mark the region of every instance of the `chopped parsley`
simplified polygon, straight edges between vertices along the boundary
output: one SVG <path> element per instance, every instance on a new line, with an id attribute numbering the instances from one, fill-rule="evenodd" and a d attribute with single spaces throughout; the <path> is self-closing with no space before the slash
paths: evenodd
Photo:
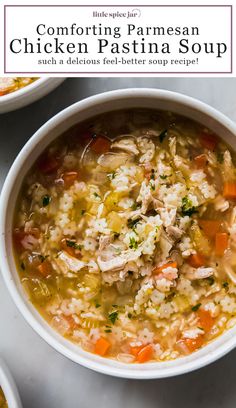
<path id="1" fill-rule="evenodd" d="M 167 135 L 168 130 L 166 129 L 162 131 L 159 135 L 160 142 L 162 143 Z"/>
<path id="2" fill-rule="evenodd" d="M 105 329 L 104 332 L 107 333 L 111 333 L 113 331 L 110 329 Z"/>
<path id="3" fill-rule="evenodd" d="M 42 202 L 43 207 L 44 207 L 48 206 L 51 201 L 51 197 L 49 195 L 45 195 L 44 197 L 43 195 Z"/>
<path id="4" fill-rule="evenodd" d="M 84 247 L 82 245 L 78 244 L 74 241 L 70 240 L 66 240 L 66 245 L 69 247 L 79 250 L 80 250 Z"/>
<path id="5" fill-rule="evenodd" d="M 112 172 L 107 174 L 107 178 L 111 181 L 112 180 L 116 177 L 116 172 L 114 171 Z"/>
<path id="6" fill-rule="evenodd" d="M 207 278 L 207 280 L 210 286 L 214 284 L 215 281 L 213 277 L 211 276 Z"/>
<path id="7" fill-rule="evenodd" d="M 196 305 L 192 307 L 192 311 L 196 312 L 200 307 L 201 305 L 201 303 L 200 303 L 196 304 Z"/>
<path id="8" fill-rule="evenodd" d="M 118 318 L 118 311 L 113 311 L 115 312 L 111 312 L 108 316 L 108 317 L 112 324 L 116 324 L 115 323 Z"/>
<path id="9" fill-rule="evenodd" d="M 153 180 L 155 179 L 155 170 L 153 169 L 151 169 L 151 172 L 150 179 Z"/>
<path id="10" fill-rule="evenodd" d="M 169 176 L 167 175 L 160 175 L 159 177 L 163 180 L 164 180 Z"/>
<path id="11" fill-rule="evenodd" d="M 49 255 L 44 256 L 40 254 L 39 253 L 38 257 L 42 264 L 46 259 L 47 259 Z"/>
<path id="12" fill-rule="evenodd" d="M 139 218 L 132 220 L 133 219 L 128 219 L 127 224 L 128 228 L 135 229 L 138 223 L 140 222 L 141 218 Z"/>
<path id="13" fill-rule="evenodd" d="M 182 198 L 182 205 L 181 207 L 182 215 L 192 216 L 191 215 L 198 212 L 197 208 L 196 207 L 192 205 L 192 201 L 186 196 Z"/>
<path id="14" fill-rule="evenodd" d="M 229 284 L 226 280 L 224 283 L 223 281 L 223 287 L 226 289 L 228 289 Z"/>
<path id="15" fill-rule="evenodd" d="M 222 164 L 224 160 L 224 156 L 222 152 L 218 152 L 217 155 L 217 161 L 221 164 Z"/>
<path id="16" fill-rule="evenodd" d="M 129 248 L 133 249 L 137 249 L 138 247 L 138 242 L 134 239 L 136 238 L 132 237 L 130 239 Z"/>
<path id="17" fill-rule="evenodd" d="M 95 304 L 95 308 L 97 308 L 101 307 L 101 304 L 97 303 Z"/>
<path id="18" fill-rule="evenodd" d="M 141 204 L 139 204 L 135 202 L 134 202 L 131 208 L 133 211 L 134 211 L 141 207 Z"/>

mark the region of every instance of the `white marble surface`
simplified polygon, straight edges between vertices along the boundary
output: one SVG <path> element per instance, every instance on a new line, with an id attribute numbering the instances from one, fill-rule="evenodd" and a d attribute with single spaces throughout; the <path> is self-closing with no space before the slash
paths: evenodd
<path id="1" fill-rule="evenodd" d="M 144 381 L 136 381 L 112 378 L 91 371 L 77 365 L 60 355 L 44 342 L 28 325 L 18 311 L 12 301 L 0 276 L 0 353 L 5 359 L 14 376 L 20 392 L 24 408 L 88 408 L 92 407 L 107 408 L 143 408 L 232 408 L 236 406 L 236 350 L 212 365 L 192 373 L 171 379 Z M 232 119 L 236 120 L 236 79 L 199 78 L 150 78 L 146 79 L 138 78 L 131 79 L 127 78 L 107 79 L 95 78 L 93 79 L 69 79 L 51 94 L 34 104 L 19 111 L 0 116 L 0 184 L 1 186 L 10 166 L 22 146 L 38 127 L 60 110 L 74 102 L 90 95 L 112 89 L 132 87 L 149 87 L 162 88 L 181 92 L 199 98 L 225 113 Z"/>

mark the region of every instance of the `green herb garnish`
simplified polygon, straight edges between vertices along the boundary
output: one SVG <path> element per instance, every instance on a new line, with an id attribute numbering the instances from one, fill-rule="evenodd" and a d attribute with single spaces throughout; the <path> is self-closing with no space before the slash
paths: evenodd
<path id="1" fill-rule="evenodd" d="M 207 280 L 210 286 L 212 286 L 213 285 L 215 281 L 213 277 L 211 277 L 211 276 L 207 278 Z"/>
<path id="2" fill-rule="evenodd" d="M 135 229 L 138 223 L 140 222 L 141 218 L 139 218 L 132 220 L 133 219 L 128 219 L 127 224 L 128 228 Z"/>
<path id="3" fill-rule="evenodd" d="M 153 169 L 151 169 L 151 172 L 150 179 L 153 180 L 155 179 L 155 170 Z"/>
<path id="4" fill-rule="evenodd" d="M 108 317 L 112 324 L 116 324 L 115 323 L 118 318 L 118 312 L 116 311 L 112 312 L 108 315 Z"/>
<path id="5" fill-rule="evenodd" d="M 99 194 L 96 192 L 92 193 L 94 194 L 94 197 L 99 198 L 101 198 Z"/>
<path id="6" fill-rule="evenodd" d="M 132 206 L 131 207 L 132 210 L 134 211 L 141 207 L 141 205 L 135 202 L 134 202 Z"/>
<path id="7" fill-rule="evenodd" d="M 196 207 L 192 205 L 192 201 L 186 196 L 182 198 L 182 205 L 181 207 L 182 215 L 192 216 L 191 215 L 198 212 L 197 208 Z"/>
<path id="8" fill-rule="evenodd" d="M 222 164 L 224 160 L 224 156 L 222 152 L 218 152 L 217 155 L 217 161 L 221 164 Z"/>
<path id="9" fill-rule="evenodd" d="M 47 259 L 49 255 L 44 256 L 41 254 L 39 254 L 38 257 L 42 264 L 46 259 Z"/>
<path id="10" fill-rule="evenodd" d="M 166 129 L 162 131 L 159 136 L 160 140 L 161 144 L 162 143 L 167 135 L 168 130 Z"/>
<path id="11" fill-rule="evenodd" d="M 42 202 L 43 207 L 44 207 L 48 206 L 51 201 L 51 197 L 49 195 L 45 195 L 44 197 L 43 195 Z"/>
<path id="12" fill-rule="evenodd" d="M 138 247 L 138 243 L 133 236 L 132 238 L 131 236 L 130 241 L 129 248 L 133 249 L 137 249 Z"/>
<path id="13" fill-rule="evenodd" d="M 80 250 L 84 247 L 82 245 L 78 244 L 74 241 L 70 240 L 66 240 L 66 245 L 69 247 L 79 250 Z"/>
<path id="14" fill-rule="evenodd" d="M 167 175 L 160 175 L 159 177 L 163 180 L 164 180 L 169 176 Z"/>
<path id="15" fill-rule="evenodd" d="M 201 303 L 200 303 L 196 304 L 196 305 L 192 307 L 192 311 L 196 312 L 200 307 L 201 305 Z"/>
<path id="16" fill-rule="evenodd" d="M 226 289 L 228 289 L 229 284 L 226 280 L 225 283 L 224 281 L 222 286 Z"/>
<path id="17" fill-rule="evenodd" d="M 110 329 L 105 329 L 104 332 L 107 333 L 111 333 L 113 331 Z"/>
<path id="18" fill-rule="evenodd" d="M 107 174 L 107 178 L 111 181 L 112 180 L 116 177 L 116 172 L 114 171 L 112 172 Z"/>
<path id="19" fill-rule="evenodd" d="M 101 307 L 101 304 L 97 303 L 95 305 L 96 309 L 97 308 Z"/>
<path id="20" fill-rule="evenodd" d="M 130 313 L 128 313 L 128 318 L 131 319 L 132 318 L 132 314 Z"/>

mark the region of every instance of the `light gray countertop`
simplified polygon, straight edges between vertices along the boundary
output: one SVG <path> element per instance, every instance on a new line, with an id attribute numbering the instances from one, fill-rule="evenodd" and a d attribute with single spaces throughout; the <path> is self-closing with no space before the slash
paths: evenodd
<path id="1" fill-rule="evenodd" d="M 93 372 L 73 363 L 56 352 L 42 340 L 24 320 L 14 305 L 0 276 L 0 353 L 4 358 L 12 372 L 20 392 L 24 408 L 88 408 L 92 407 L 107 408 L 143 408 L 232 408 L 236 406 L 236 350 L 212 365 L 187 375 L 169 379 L 145 381 L 140 381 L 117 379 Z M 0 184 L 1 186 L 10 166 L 18 152 L 31 135 L 45 122 L 55 114 L 72 103 L 91 95 L 113 89 L 132 87 L 151 87 L 172 90 L 196 97 L 206 102 L 228 115 L 231 119 L 236 120 L 236 78 L 128 78 L 105 79 L 101 78 L 83 78 L 79 79 L 69 79 L 53 92 L 34 104 L 21 110 L 0 116 Z"/>

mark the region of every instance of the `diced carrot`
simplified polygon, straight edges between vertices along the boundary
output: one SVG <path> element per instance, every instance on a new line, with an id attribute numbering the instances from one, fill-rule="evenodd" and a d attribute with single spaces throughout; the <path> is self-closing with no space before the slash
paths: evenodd
<path id="1" fill-rule="evenodd" d="M 205 154 L 203 154 L 196 156 L 194 159 L 195 165 L 196 163 L 197 168 L 204 168 L 206 166 L 207 162 L 207 158 Z"/>
<path id="2" fill-rule="evenodd" d="M 216 135 L 205 132 L 202 132 L 200 136 L 200 142 L 203 147 L 211 151 L 213 151 L 215 148 L 218 142 Z"/>
<path id="3" fill-rule="evenodd" d="M 50 262 L 46 260 L 44 261 L 39 265 L 38 266 L 37 268 L 41 275 L 44 275 L 42 276 L 46 277 L 52 273 L 52 267 Z"/>
<path id="4" fill-rule="evenodd" d="M 48 174 L 52 173 L 58 169 L 60 165 L 59 161 L 55 157 L 47 155 L 42 155 L 38 162 L 38 167 L 40 171 L 44 174 Z"/>
<path id="5" fill-rule="evenodd" d="M 223 192 L 223 196 L 228 199 L 236 199 L 236 182 L 226 182 L 225 184 L 224 182 Z"/>
<path id="6" fill-rule="evenodd" d="M 142 345 L 140 346 L 131 346 L 130 348 L 130 352 L 133 356 L 137 357 L 138 353 L 141 351 L 144 346 Z"/>
<path id="7" fill-rule="evenodd" d="M 219 230 L 221 223 L 220 221 L 216 220 L 198 220 L 198 223 L 200 227 L 208 238 L 214 238 L 216 234 Z"/>
<path id="8" fill-rule="evenodd" d="M 93 152 L 97 154 L 100 154 L 108 152 L 110 150 L 111 142 L 108 138 L 102 136 L 98 136 L 91 142 L 90 147 Z"/>
<path id="9" fill-rule="evenodd" d="M 142 348 L 138 353 L 136 359 L 137 362 L 142 363 L 146 362 L 152 359 L 153 355 L 153 346 L 150 344 L 145 345 L 147 346 L 142 347 Z"/>
<path id="10" fill-rule="evenodd" d="M 64 182 L 65 187 L 67 188 L 71 186 L 78 178 L 78 172 L 74 171 L 69 171 L 71 172 L 67 172 L 62 175 L 62 178 Z"/>
<path id="11" fill-rule="evenodd" d="M 175 262 L 170 260 L 170 261 L 160 266 L 154 267 L 154 269 L 152 271 L 153 274 L 158 274 L 160 273 L 165 269 L 169 267 L 173 268 L 177 268 L 177 263 Z"/>
<path id="12" fill-rule="evenodd" d="M 203 309 L 199 309 L 197 312 L 198 319 L 198 326 L 202 328 L 205 332 L 209 332 L 214 324 L 215 320 L 214 319 L 209 312 Z"/>
<path id="13" fill-rule="evenodd" d="M 217 232 L 215 238 L 215 252 L 217 256 L 223 256 L 226 249 L 227 249 L 228 245 L 228 234 L 224 232 Z"/>
<path id="14" fill-rule="evenodd" d="M 106 339 L 102 337 L 100 337 L 97 341 L 95 345 L 94 352 L 99 355 L 102 356 L 104 356 L 108 351 L 111 346 L 110 342 Z"/>
<path id="15" fill-rule="evenodd" d="M 35 238 L 39 238 L 40 234 L 40 232 L 38 228 L 32 228 L 25 232 L 24 229 L 20 228 L 16 228 L 13 233 L 13 240 L 17 249 L 21 249 L 22 247 L 22 240 L 29 235 L 33 235 Z"/>
<path id="16" fill-rule="evenodd" d="M 199 253 L 195 253 L 197 254 L 191 254 L 188 259 L 188 262 L 192 267 L 197 268 L 202 266 L 206 264 L 205 263 L 206 261 L 204 256 Z"/>
<path id="17" fill-rule="evenodd" d="M 193 352 L 198 349 L 203 345 L 204 341 L 204 339 L 202 335 L 197 336 L 199 337 L 193 338 L 185 338 L 181 340 L 186 346 L 190 353 Z"/>
<path id="18" fill-rule="evenodd" d="M 65 251 L 70 255 L 74 257 L 76 257 L 75 248 L 72 247 L 67 245 L 67 241 L 64 237 L 61 241 L 61 248 Z"/>

